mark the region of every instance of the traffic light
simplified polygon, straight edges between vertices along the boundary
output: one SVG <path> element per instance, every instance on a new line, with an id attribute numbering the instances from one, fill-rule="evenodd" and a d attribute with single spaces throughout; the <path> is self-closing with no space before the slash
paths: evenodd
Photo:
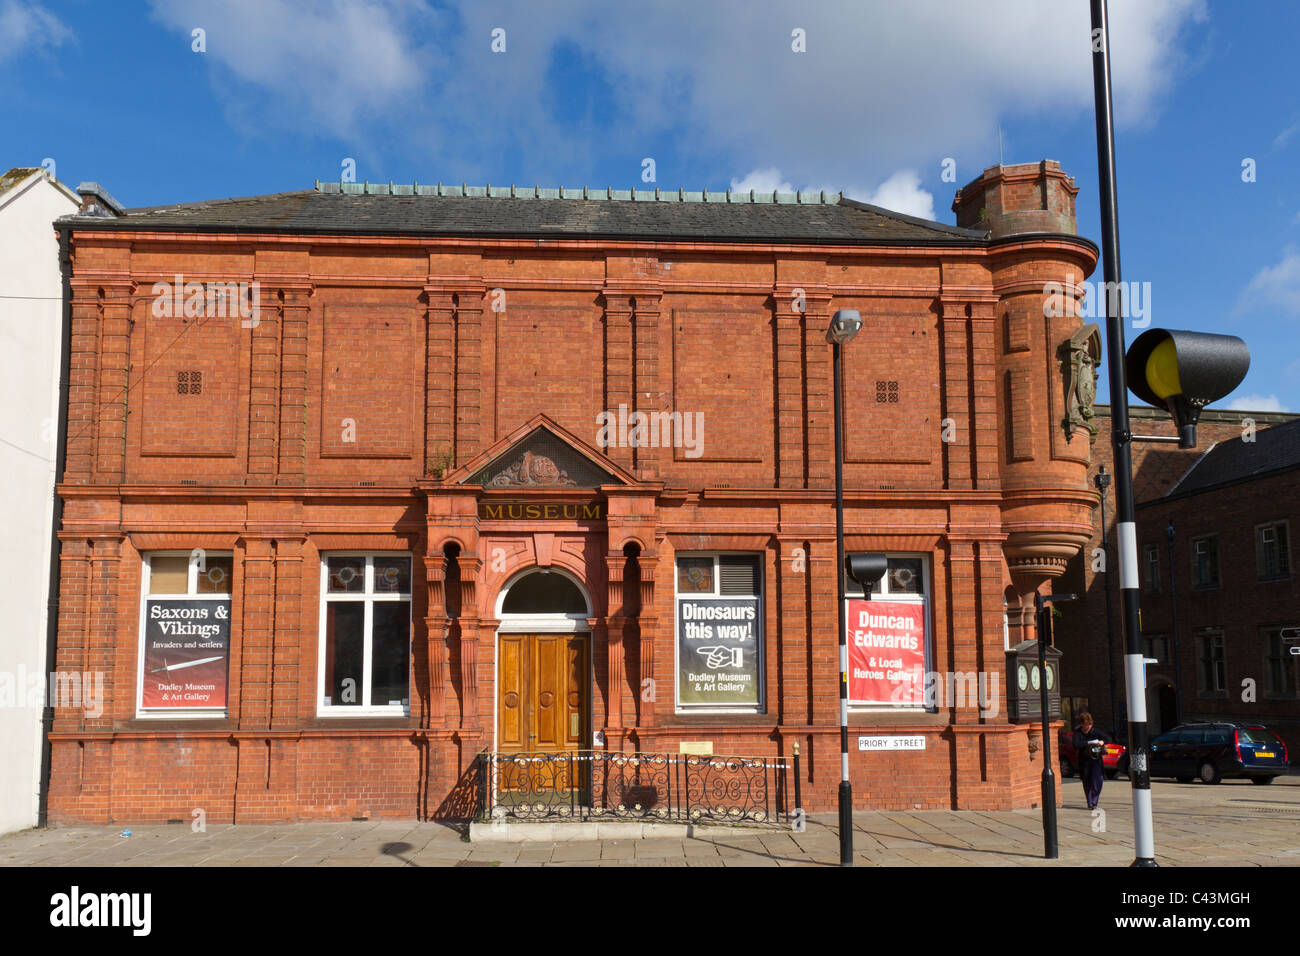
<path id="1" fill-rule="evenodd" d="M 1202 408 L 1232 392 L 1244 379 L 1250 363 L 1249 351 L 1244 341 L 1235 336 L 1178 330 L 1149 329 L 1134 341 L 1126 356 L 1126 370 L 1129 389 L 1142 400 L 1154 406 L 1166 408 L 1172 416 L 1178 429 L 1179 447 L 1192 449 L 1196 444 L 1196 426 Z"/>

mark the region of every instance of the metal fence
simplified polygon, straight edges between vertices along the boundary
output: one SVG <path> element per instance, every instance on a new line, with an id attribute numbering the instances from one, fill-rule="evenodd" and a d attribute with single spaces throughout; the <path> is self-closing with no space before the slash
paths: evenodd
<path id="1" fill-rule="evenodd" d="M 478 819 L 529 821 L 598 820 L 602 819 L 783 826 L 789 819 L 786 780 L 787 765 L 781 759 L 589 751 L 549 753 L 481 753 L 478 757 Z"/>

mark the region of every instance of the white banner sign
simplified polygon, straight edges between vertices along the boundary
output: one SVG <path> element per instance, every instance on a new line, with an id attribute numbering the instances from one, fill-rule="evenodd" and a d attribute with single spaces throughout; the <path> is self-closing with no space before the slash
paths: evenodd
<path id="1" fill-rule="evenodd" d="M 926 749 L 924 736 L 859 736 L 858 741 L 858 750 L 863 751 L 883 751 L 922 750 Z"/>

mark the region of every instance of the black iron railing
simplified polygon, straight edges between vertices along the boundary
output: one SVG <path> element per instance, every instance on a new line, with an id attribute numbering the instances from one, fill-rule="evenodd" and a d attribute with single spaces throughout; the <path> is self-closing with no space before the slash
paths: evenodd
<path id="1" fill-rule="evenodd" d="M 781 759 L 587 751 L 549 753 L 480 753 L 477 758 L 479 807 L 475 817 L 482 821 L 597 821 L 601 819 L 780 826 L 789 821 L 785 762 Z"/>

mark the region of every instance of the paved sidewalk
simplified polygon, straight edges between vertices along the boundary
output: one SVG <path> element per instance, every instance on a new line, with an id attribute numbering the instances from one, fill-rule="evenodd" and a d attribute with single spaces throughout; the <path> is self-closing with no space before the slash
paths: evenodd
<path id="1" fill-rule="evenodd" d="M 209 825 L 205 833 L 193 833 L 188 825 L 130 827 L 132 836 L 120 836 L 124 827 L 55 827 L 0 836 L 0 865 L 7 866 L 659 866 L 834 866 L 839 858 L 834 813 L 811 817 L 805 833 L 730 834 L 724 828 L 691 838 L 541 843 L 468 842 L 459 829 L 435 823 L 384 821 L 266 825 Z M 1104 821 L 1086 810 L 1078 779 L 1063 782 L 1066 803 L 1059 811 L 1060 860 L 1043 861 L 1040 811 L 962 811 L 856 812 L 854 850 L 859 866 L 1127 866 L 1134 858 L 1130 787 L 1125 779 L 1107 782 L 1103 794 Z M 1158 782 L 1153 785 L 1157 858 L 1162 865 L 1300 866 L 1300 776 L 1289 776 L 1263 787 L 1236 780 L 1213 786 Z"/>

